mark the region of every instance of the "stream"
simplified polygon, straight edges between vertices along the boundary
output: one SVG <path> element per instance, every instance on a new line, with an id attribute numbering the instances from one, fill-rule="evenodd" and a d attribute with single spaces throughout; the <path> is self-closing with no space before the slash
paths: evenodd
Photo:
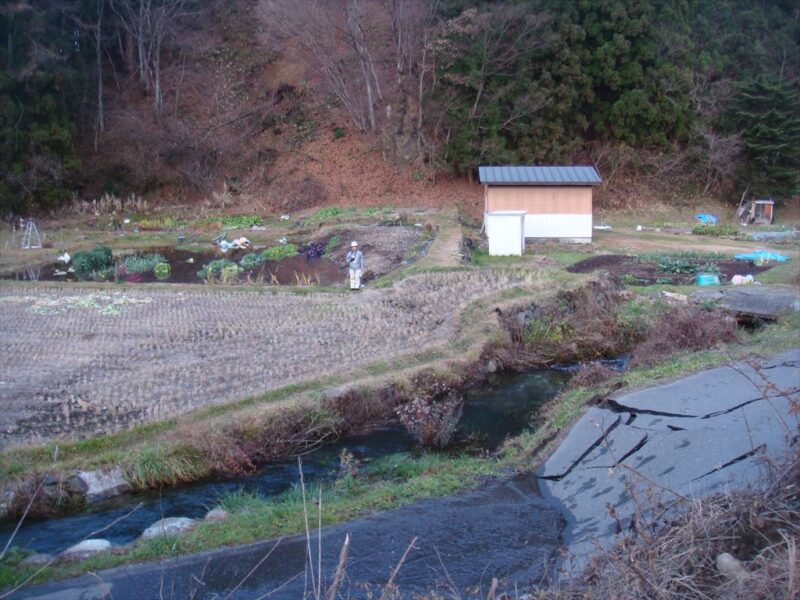
<path id="1" fill-rule="evenodd" d="M 216 506 L 222 496 L 240 491 L 268 496 L 284 492 L 299 482 L 299 473 L 297 460 L 265 464 L 256 473 L 245 476 L 206 480 L 187 485 L 139 493 L 125 494 L 92 506 L 93 511 L 45 520 L 29 520 L 22 523 L 12 545 L 37 552 L 56 554 L 87 537 L 100 537 L 118 545 L 131 543 L 151 524 L 165 517 L 180 516 L 201 519 L 208 510 Z M 530 418 L 539 406 L 556 395 L 568 380 L 570 374 L 551 370 L 520 374 L 502 374 L 467 394 L 462 418 L 452 452 L 463 450 L 495 449 L 506 437 L 518 434 L 529 426 Z M 419 452 L 413 441 L 400 426 L 395 425 L 362 435 L 348 437 L 323 446 L 303 458 L 303 473 L 306 481 L 322 481 L 335 479 L 339 471 L 341 450 L 346 449 L 358 460 L 364 463 L 399 452 Z M 0 528 L 0 544 L 5 545 L 14 530 L 15 522 L 4 522 Z"/>

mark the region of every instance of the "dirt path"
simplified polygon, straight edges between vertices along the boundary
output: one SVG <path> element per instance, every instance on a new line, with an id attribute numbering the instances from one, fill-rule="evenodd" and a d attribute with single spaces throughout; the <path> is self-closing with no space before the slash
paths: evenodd
<path id="1" fill-rule="evenodd" d="M 437 234 L 426 255 L 417 263 L 421 267 L 441 267 L 458 265 L 461 258 L 461 243 L 462 235 L 461 228 L 454 213 L 450 214 L 443 213 L 437 220 L 439 227 Z"/>
<path id="2" fill-rule="evenodd" d="M 674 249 L 730 253 L 747 252 L 757 248 L 769 248 L 770 244 L 762 242 L 727 240 L 681 234 L 672 234 L 660 232 L 638 232 L 634 230 L 621 229 L 612 231 L 596 232 L 595 243 L 603 247 L 629 251 L 654 250 Z M 795 248 L 782 246 L 776 248 L 779 252 L 793 256 L 797 256 L 798 252 Z"/>

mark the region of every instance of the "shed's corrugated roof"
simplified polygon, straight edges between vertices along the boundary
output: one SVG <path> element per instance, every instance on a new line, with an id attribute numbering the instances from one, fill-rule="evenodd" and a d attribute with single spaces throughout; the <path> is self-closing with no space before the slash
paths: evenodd
<path id="1" fill-rule="evenodd" d="M 484 184 L 495 184 L 518 185 L 532 184 L 549 185 L 590 185 L 599 184 L 602 180 L 593 166 L 479 166 L 479 181 Z"/>

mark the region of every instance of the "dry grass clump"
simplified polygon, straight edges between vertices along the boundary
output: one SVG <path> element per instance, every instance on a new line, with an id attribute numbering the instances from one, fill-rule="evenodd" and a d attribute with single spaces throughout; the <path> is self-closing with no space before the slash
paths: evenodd
<path id="1" fill-rule="evenodd" d="M 560 292 L 549 304 L 532 306 L 520 315 L 507 315 L 504 321 L 515 347 L 497 350 L 495 358 L 505 367 L 522 367 L 528 364 L 548 364 L 558 362 L 579 362 L 623 354 L 630 344 L 630 333 L 616 317 L 617 306 L 624 298 L 619 285 L 610 280 L 591 282 L 576 290 Z"/>
<path id="2" fill-rule="evenodd" d="M 394 383 L 380 390 L 350 390 L 326 399 L 322 403 L 324 409 L 337 416 L 347 433 L 358 433 L 384 424 L 392 419 L 396 407 L 406 399 L 406 392 Z"/>
<path id="3" fill-rule="evenodd" d="M 671 306 L 661 314 L 645 339 L 636 346 L 632 354 L 632 365 L 637 366 L 647 366 L 663 361 L 664 357 L 679 351 L 708 349 L 719 344 L 734 342 L 737 338 L 738 332 L 736 320 L 732 317 L 718 311 L 710 310 L 695 306 Z"/>
<path id="4" fill-rule="evenodd" d="M 616 374 L 614 370 L 601 362 L 592 362 L 582 366 L 572 377 L 569 382 L 568 387 L 572 389 L 587 387 L 594 387 L 610 378 Z"/>
<path id="5" fill-rule="evenodd" d="M 409 433 L 421 446 L 431 448 L 443 448 L 449 443 L 455 433 L 462 414 L 464 401 L 461 396 L 451 396 L 441 399 L 419 396 L 414 398 L 409 402 L 397 408 L 396 412 L 401 422 Z"/>
<path id="6" fill-rule="evenodd" d="M 416 373 L 411 379 L 410 384 L 414 393 L 409 400 L 396 408 L 395 412 L 401 423 L 419 445 L 429 448 L 443 448 L 451 441 L 455 433 L 463 411 L 464 399 L 463 393 L 466 388 L 473 384 L 478 370 L 461 369 L 462 374 L 444 374 L 426 370 Z"/>
<path id="7" fill-rule="evenodd" d="M 688 600 L 707 599 L 788 600 L 800 597 L 800 452 L 796 451 L 790 462 L 766 489 L 720 495 L 693 502 L 677 517 L 655 524 L 642 523 L 637 527 L 638 535 L 631 534 L 613 549 L 596 557 L 577 580 L 556 588 L 536 590 L 530 597 L 545 600 L 585 599 L 604 600 Z"/>

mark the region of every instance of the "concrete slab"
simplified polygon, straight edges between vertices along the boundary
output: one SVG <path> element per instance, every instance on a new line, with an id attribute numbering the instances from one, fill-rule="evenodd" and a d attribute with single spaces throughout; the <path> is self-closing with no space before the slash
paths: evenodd
<path id="1" fill-rule="evenodd" d="M 719 288 L 712 290 L 702 289 L 695 291 L 692 295 L 692 300 L 697 303 L 713 302 L 719 307 L 730 312 L 754 316 L 760 318 L 773 319 L 785 314 L 793 312 L 800 312 L 800 299 L 795 288 L 791 286 L 769 285 L 747 285 Z"/>
<path id="2" fill-rule="evenodd" d="M 549 466 L 551 473 L 564 473 L 559 479 L 542 479 L 539 486 L 546 498 L 560 506 L 568 520 L 568 535 L 565 541 L 572 556 L 565 566 L 573 572 L 584 565 L 597 548 L 613 544 L 619 533 L 626 531 L 635 512 L 660 501 L 662 506 L 680 508 L 683 498 L 695 498 L 758 484 L 774 462 L 784 455 L 800 435 L 800 415 L 792 414 L 792 400 L 800 400 L 800 351 L 794 350 L 762 361 L 757 370 L 745 362 L 702 372 L 672 383 L 621 396 L 615 400 L 632 415 L 608 430 L 605 442 L 597 443 L 602 436 L 591 423 L 610 416 L 607 411 L 592 408 L 570 432 L 553 458 L 563 459 Z M 615 468 L 613 457 L 627 456 Z M 793 388 L 789 394 L 780 394 Z"/>
<path id="3" fill-rule="evenodd" d="M 768 395 L 778 395 L 777 391 L 763 389 L 765 383 L 762 377 L 769 370 L 768 380 L 782 390 L 800 386 L 800 354 L 796 350 L 783 353 L 761 364 L 761 373 L 746 362 L 737 363 L 734 368 L 725 366 L 707 370 L 671 383 L 617 396 L 611 399 L 619 406 L 634 413 L 648 412 L 666 416 L 689 417 L 701 417 L 722 413 L 762 397 L 766 391 Z"/>

